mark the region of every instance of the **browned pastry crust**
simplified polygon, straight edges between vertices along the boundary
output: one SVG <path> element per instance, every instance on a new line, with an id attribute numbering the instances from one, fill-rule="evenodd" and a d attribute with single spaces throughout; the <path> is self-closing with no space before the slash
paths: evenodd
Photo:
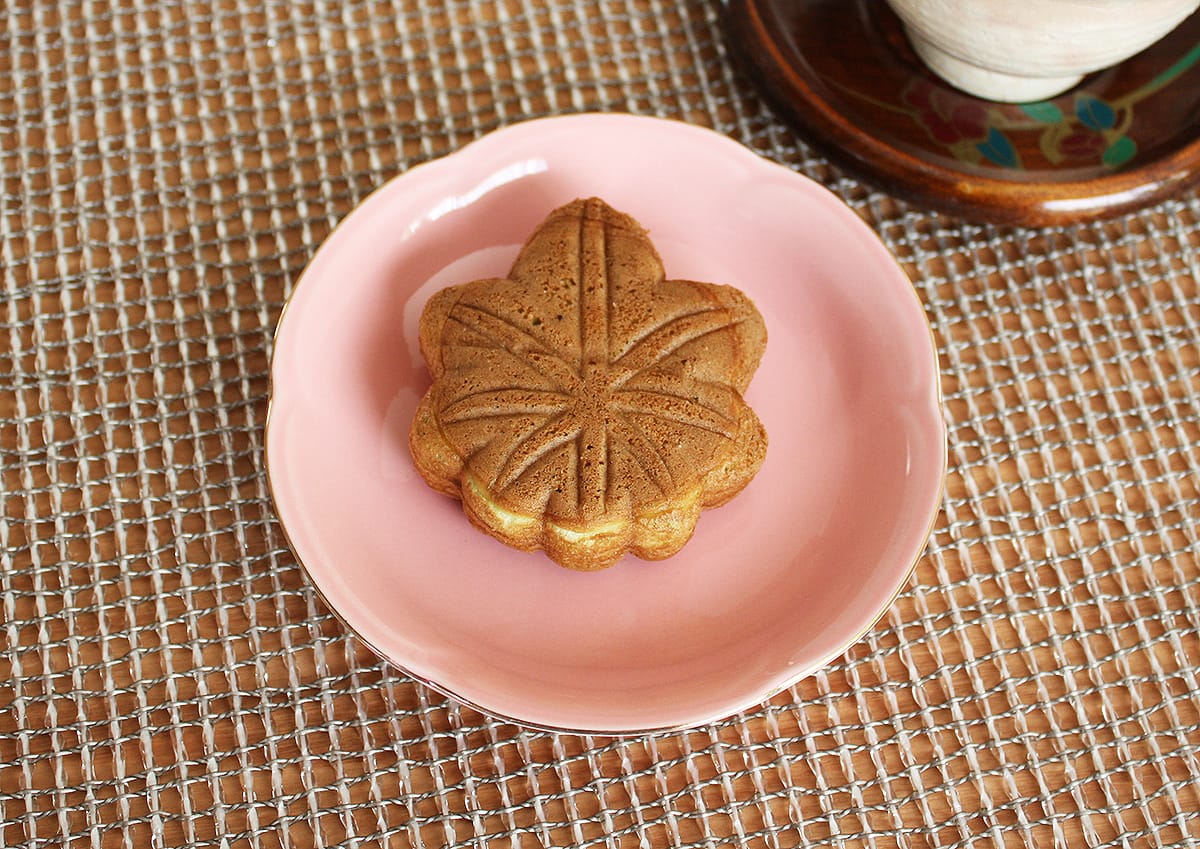
<path id="1" fill-rule="evenodd" d="M 416 468 L 434 489 L 462 499 L 465 513 L 477 527 L 522 551 L 542 549 L 559 564 L 577 570 L 605 569 L 627 552 L 652 560 L 674 555 L 692 535 L 700 510 L 725 503 L 748 483 L 764 462 L 767 440 L 761 423 L 741 398 L 766 348 L 766 328 L 758 311 L 744 294 L 729 286 L 665 279 L 661 260 L 640 224 L 596 198 L 574 201 L 552 212 L 525 243 L 507 278 L 479 280 L 441 290 L 429 301 L 420 322 L 420 346 L 434 381 L 419 405 L 409 436 Z"/>

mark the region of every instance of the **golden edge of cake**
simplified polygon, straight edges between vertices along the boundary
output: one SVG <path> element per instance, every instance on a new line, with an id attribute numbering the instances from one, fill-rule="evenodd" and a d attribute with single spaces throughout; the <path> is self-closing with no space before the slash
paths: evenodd
<path id="1" fill-rule="evenodd" d="M 525 244 L 508 278 L 470 282 L 436 292 L 420 319 L 420 345 L 434 382 L 419 404 L 408 438 L 416 469 L 433 489 L 461 500 L 466 516 L 477 528 L 516 550 L 543 550 L 554 561 L 575 571 L 606 569 L 627 553 L 652 561 L 676 554 L 690 539 L 702 510 L 722 505 L 740 492 L 757 473 L 766 456 L 767 438 L 761 422 L 742 398 L 766 346 L 766 328 L 758 311 L 745 295 L 731 286 L 665 279 L 658 255 L 638 222 L 594 198 L 575 201 L 551 212 Z M 527 465 L 568 469 L 579 510 L 522 509 L 513 502 L 536 505 L 538 497 L 512 498 L 502 485 L 513 477 L 513 451 L 488 460 L 478 432 L 522 419 L 524 406 L 469 407 L 475 397 L 519 397 L 529 409 L 550 409 L 543 430 L 558 422 L 567 434 L 578 415 L 581 431 L 600 414 L 577 411 L 604 402 L 604 429 L 603 480 L 587 482 L 589 445 L 554 444 L 559 455 L 574 455 L 574 465 L 560 457 L 558 467 L 541 456 Z M 658 437 L 657 445 L 634 424 L 638 446 L 659 469 L 644 476 L 655 479 L 663 497 L 624 498 L 625 489 L 639 493 L 654 489 L 641 480 L 638 487 L 609 479 L 622 464 L 611 460 L 614 443 L 622 456 L 639 453 L 610 434 L 614 414 L 625 420 L 641 416 Z M 475 367 L 462 351 L 496 335 L 501 361 L 512 360 L 507 372 L 518 371 L 521 356 L 550 363 L 490 388 L 484 378 L 448 380 L 448 373 L 460 374 Z M 522 331 L 516 319 L 529 311 L 559 318 L 573 306 L 572 294 L 578 303 L 579 327 L 559 339 L 562 357 L 540 347 L 546 339 L 532 332 L 541 318 Z M 624 327 L 614 303 L 646 308 L 646 301 L 661 308 L 649 320 Z M 530 289 L 560 278 L 568 292 L 557 301 L 531 300 Z M 718 350 L 717 380 L 708 380 L 707 364 L 692 364 L 707 345 Z M 704 456 L 670 456 L 671 432 Z M 454 417 L 478 416 L 472 440 L 450 435 L 464 425 Z M 681 387 L 698 392 L 697 398 L 670 394 Z M 662 319 L 663 300 L 679 313 Z M 600 502 L 587 504 L 586 491 L 597 490 Z M 609 505 L 604 496 L 615 491 L 622 495 Z M 655 415 L 668 421 L 655 429 Z M 516 479 L 527 471 L 516 464 Z M 452 335 L 460 347 L 445 344 Z"/>

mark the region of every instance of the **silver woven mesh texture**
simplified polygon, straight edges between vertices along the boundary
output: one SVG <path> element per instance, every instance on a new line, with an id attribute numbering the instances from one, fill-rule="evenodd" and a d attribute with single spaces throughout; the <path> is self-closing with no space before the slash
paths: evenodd
<path id="1" fill-rule="evenodd" d="M 0 7 L 0 499 L 0 844 L 11 846 L 773 847 L 1200 846 L 1200 288 L 1200 201 L 1194 193 L 1107 223 L 1043 231 L 986 227 L 936 215 L 874 190 L 834 167 L 780 122 L 729 64 L 715 0 L 459 0 L 427 4 L 402 0 L 16 0 Z M 294 280 L 330 228 L 385 179 L 523 117 L 587 110 L 635 111 L 711 126 L 833 188 L 878 232 L 914 279 L 939 345 L 951 449 L 946 495 L 926 556 L 885 619 L 836 663 L 752 712 L 695 731 L 621 740 L 529 732 L 453 704 L 375 658 L 321 605 L 286 545 L 268 497 L 262 463 L 271 334 Z"/>

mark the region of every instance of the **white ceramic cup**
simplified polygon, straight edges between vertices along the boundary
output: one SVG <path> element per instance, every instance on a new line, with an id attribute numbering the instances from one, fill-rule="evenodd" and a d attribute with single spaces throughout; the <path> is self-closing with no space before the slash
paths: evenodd
<path id="1" fill-rule="evenodd" d="M 1200 6 L 1200 0 L 886 0 L 903 22 L 912 46 L 932 71 L 954 86 L 984 99 L 1017 102 L 1050 98 L 1075 85 L 1085 74 L 1119 63 L 1163 37 Z"/>

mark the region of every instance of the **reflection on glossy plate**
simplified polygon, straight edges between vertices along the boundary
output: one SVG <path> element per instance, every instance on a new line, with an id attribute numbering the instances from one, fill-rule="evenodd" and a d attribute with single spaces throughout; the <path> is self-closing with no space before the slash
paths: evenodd
<path id="1" fill-rule="evenodd" d="M 839 655 L 868 629 L 894 599 L 923 548 L 940 500 L 946 453 L 935 352 L 921 305 L 906 277 L 871 230 L 827 190 L 711 131 L 675 122 L 622 115 L 579 115 L 526 122 L 491 134 L 446 158 L 410 170 L 374 193 L 336 229 L 308 266 L 280 322 L 273 359 L 267 459 L 273 498 L 295 554 L 332 610 L 374 650 L 415 677 L 485 712 L 534 726 L 581 731 L 624 733 L 696 725 L 751 707 Z M 603 573 L 572 573 L 535 554 L 510 550 L 470 527 L 457 502 L 434 493 L 416 474 L 407 451 L 408 422 L 429 380 L 417 346 L 417 318 L 430 293 L 446 285 L 505 273 L 523 239 L 551 208 L 586 194 L 601 196 L 648 227 L 670 276 L 733 284 L 751 295 L 766 318 L 771 341 L 747 396 L 770 433 L 770 449 L 762 472 L 734 502 L 703 515 L 694 538 L 677 557 L 653 564 L 629 557 Z"/>

